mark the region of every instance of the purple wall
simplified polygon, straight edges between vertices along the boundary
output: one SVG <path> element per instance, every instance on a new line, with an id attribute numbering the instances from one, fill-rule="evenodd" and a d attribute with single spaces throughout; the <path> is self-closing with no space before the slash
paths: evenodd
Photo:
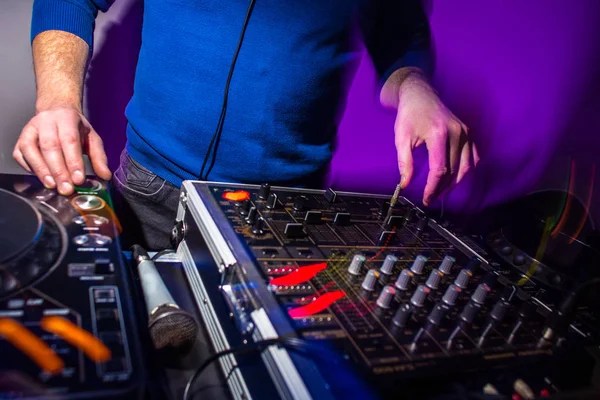
<path id="1" fill-rule="evenodd" d="M 437 62 L 434 80 L 445 103 L 469 126 L 478 146 L 482 159 L 480 167 L 449 196 L 446 206 L 474 211 L 484 205 L 502 201 L 538 188 L 565 187 L 570 156 L 576 159 L 577 195 L 586 198 L 593 163 L 599 159 L 600 139 L 600 2 L 593 0 L 486 0 L 435 0 L 428 2 Z M 377 105 L 373 72 L 369 59 L 365 57 L 352 86 L 347 108 L 340 127 L 337 151 L 332 165 L 331 184 L 334 188 L 390 193 L 399 179 L 392 130 L 394 115 L 383 110 Z M 94 56 L 87 91 L 90 118 L 96 128 L 110 143 L 110 163 L 115 166 L 123 140 L 125 120 L 121 115 L 130 94 L 136 52 L 131 50 L 139 44 L 140 5 L 138 0 L 132 0 L 119 8 L 120 22 L 103 26 L 104 43 Z M 404 194 L 420 202 L 427 172 L 426 152 L 419 148 L 415 155 L 416 168 L 413 182 Z M 595 184 L 593 202 L 596 215 L 600 214 L 600 189 Z M 97 84 L 102 78 L 120 76 L 117 87 Z"/>

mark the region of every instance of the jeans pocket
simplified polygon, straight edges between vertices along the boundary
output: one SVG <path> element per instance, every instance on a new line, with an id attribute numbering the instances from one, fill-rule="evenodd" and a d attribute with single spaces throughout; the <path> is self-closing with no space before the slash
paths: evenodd
<path id="1" fill-rule="evenodd" d="M 117 185 L 123 188 L 127 191 L 138 195 L 147 197 L 152 196 L 157 196 L 165 186 L 166 181 L 144 167 L 133 159 L 126 150 L 123 150 L 120 160 L 120 165 L 113 175 Z"/>

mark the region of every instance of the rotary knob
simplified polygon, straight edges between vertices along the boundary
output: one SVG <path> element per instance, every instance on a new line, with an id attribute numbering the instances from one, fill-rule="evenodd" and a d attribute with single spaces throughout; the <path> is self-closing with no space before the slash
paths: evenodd
<path id="1" fill-rule="evenodd" d="M 477 287 L 471 298 L 472 301 L 479 304 L 483 304 L 484 303 L 487 296 L 490 291 L 490 288 L 484 283 L 480 283 Z"/>
<path id="2" fill-rule="evenodd" d="M 462 289 L 466 289 L 469 282 L 470 277 L 472 276 L 472 272 L 466 269 L 462 269 L 459 273 L 459 274 L 455 280 L 454 284 Z"/>
<path id="3" fill-rule="evenodd" d="M 477 303 L 472 302 L 468 302 L 461 313 L 459 317 L 461 320 L 468 324 L 474 323 L 473 322 L 478 313 L 481 308 L 481 306 Z"/>
<path id="4" fill-rule="evenodd" d="M 392 275 L 394 267 L 396 264 L 398 260 L 394 255 L 387 255 L 385 259 L 381 268 L 381 272 L 386 275 Z"/>
<path id="5" fill-rule="evenodd" d="M 411 304 L 415 305 L 414 306 L 419 308 L 423 306 L 427 297 L 430 292 L 430 289 L 423 285 L 419 285 L 410 300 Z"/>
<path id="6" fill-rule="evenodd" d="M 395 283 L 395 287 L 400 290 L 404 291 L 409 289 L 411 281 L 414 275 L 410 270 L 406 269 L 404 269 L 400 274 L 398 278 Z"/>
<path id="7" fill-rule="evenodd" d="M 460 288 L 454 285 L 450 285 L 447 289 L 442 299 L 442 301 L 446 304 L 450 306 L 454 306 L 455 305 L 461 290 Z"/>
<path id="8" fill-rule="evenodd" d="M 422 274 L 424 269 L 425 263 L 427 262 L 427 258 L 421 255 L 420 255 L 418 256 L 417 256 L 410 269 L 412 272 L 418 275 Z"/>
<path id="9" fill-rule="evenodd" d="M 259 191 L 258 198 L 262 200 L 264 200 L 268 199 L 270 192 L 271 187 L 270 186 L 268 183 L 263 183 L 260 188 Z"/>
<path id="10" fill-rule="evenodd" d="M 292 208 L 296 211 L 303 211 L 307 209 L 308 199 L 306 196 L 296 196 L 294 200 Z"/>
<path id="11" fill-rule="evenodd" d="M 429 315 L 427 319 L 431 324 L 436 325 L 440 325 L 442 322 L 448 310 L 448 306 L 442 303 L 437 303 Z"/>
<path id="12" fill-rule="evenodd" d="M 264 222 L 263 218 L 257 218 L 252 228 L 252 233 L 255 235 L 262 235 L 264 232 Z"/>
<path id="13" fill-rule="evenodd" d="M 443 275 L 439 270 L 435 269 L 433 269 L 430 274 L 425 284 L 428 287 L 433 290 L 437 290 L 441 281 Z"/>
<path id="14" fill-rule="evenodd" d="M 438 269 L 444 274 L 446 275 L 450 274 L 450 273 L 455 262 L 455 258 L 454 258 L 450 256 L 445 256 L 443 260 Z"/>
<path id="15" fill-rule="evenodd" d="M 353 257 L 353 258 L 349 267 L 348 268 L 348 272 L 353 275 L 360 275 L 362 267 L 366 260 L 364 256 L 359 254 L 358 254 Z"/>
<path id="16" fill-rule="evenodd" d="M 390 307 L 392 300 L 393 300 L 396 293 L 395 289 L 392 286 L 388 285 L 383 288 L 383 289 L 376 302 L 376 303 L 378 307 L 386 309 Z"/>
<path id="17" fill-rule="evenodd" d="M 403 303 L 393 317 L 392 322 L 395 325 L 402 328 L 406 326 L 413 311 L 412 306 L 408 303 Z"/>
<path id="18" fill-rule="evenodd" d="M 372 269 L 370 270 L 369 270 L 362 284 L 362 288 L 368 291 L 373 291 L 380 276 L 379 272 L 373 269 Z"/>
<path id="19" fill-rule="evenodd" d="M 103 208 L 105 204 L 104 200 L 97 196 L 87 194 L 83 195 L 80 195 L 72 199 L 72 203 L 75 207 L 81 210 L 90 211 L 97 210 Z"/>
<path id="20" fill-rule="evenodd" d="M 494 320 L 498 322 L 501 322 L 504 318 L 505 314 L 509 307 L 509 303 L 505 301 L 501 300 L 495 304 L 495 305 L 490 314 L 490 317 Z"/>
<path id="21" fill-rule="evenodd" d="M 250 209 L 251 209 L 252 203 L 249 201 L 251 200 L 246 199 L 239 203 L 238 210 L 239 214 L 243 216 L 247 215 Z"/>

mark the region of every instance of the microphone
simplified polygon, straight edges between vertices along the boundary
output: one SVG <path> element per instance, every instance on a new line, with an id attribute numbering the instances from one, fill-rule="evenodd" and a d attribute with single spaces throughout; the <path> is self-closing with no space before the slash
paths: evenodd
<path id="1" fill-rule="evenodd" d="M 144 248 L 139 245 L 132 245 L 132 257 L 136 263 L 149 317 L 148 328 L 155 349 L 160 350 L 166 348 L 172 348 L 178 350 L 189 350 L 195 343 L 199 327 L 195 318 L 189 313 L 180 309 L 172 297 L 159 274 L 154 263 Z"/>

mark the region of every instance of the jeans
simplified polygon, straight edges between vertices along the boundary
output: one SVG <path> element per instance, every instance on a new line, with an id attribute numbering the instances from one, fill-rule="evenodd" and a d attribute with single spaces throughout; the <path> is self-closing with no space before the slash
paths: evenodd
<path id="1" fill-rule="evenodd" d="M 121 235 L 121 242 L 123 250 L 127 250 L 134 244 L 138 244 L 150 251 L 158 251 L 171 248 L 170 239 L 171 231 L 174 225 L 178 206 L 180 189 L 136 162 L 124 149 L 121 154 L 120 165 L 113 175 L 113 198 L 117 216 L 123 229 Z M 318 189 L 322 188 L 327 172 L 327 168 L 323 168 L 299 180 L 286 180 L 269 183 L 273 186 L 280 186 L 314 188 Z"/>
<path id="2" fill-rule="evenodd" d="M 179 198 L 179 188 L 158 176 L 135 161 L 124 149 L 120 158 L 120 165 L 113 175 L 113 199 L 115 204 L 116 214 L 122 226 L 121 241 L 123 250 L 129 250 L 131 245 L 138 244 L 150 251 L 158 251 L 172 247 L 170 243 L 170 235 L 175 221 Z"/>

